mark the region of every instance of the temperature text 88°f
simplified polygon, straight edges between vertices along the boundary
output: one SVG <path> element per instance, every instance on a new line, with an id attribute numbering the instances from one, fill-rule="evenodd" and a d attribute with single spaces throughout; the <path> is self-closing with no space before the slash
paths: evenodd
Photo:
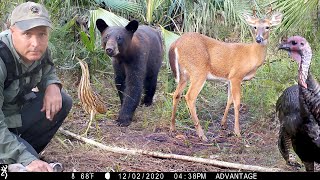
<path id="1" fill-rule="evenodd" d="M 189 172 L 191 173 L 174 173 L 174 179 L 179 180 L 192 180 L 190 179 L 197 180 L 206 180 L 206 173 L 193 172 L 195 173 Z"/>

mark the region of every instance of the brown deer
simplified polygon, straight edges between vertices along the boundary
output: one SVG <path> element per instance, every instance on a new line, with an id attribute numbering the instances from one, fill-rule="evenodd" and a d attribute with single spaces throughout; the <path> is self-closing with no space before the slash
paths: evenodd
<path id="1" fill-rule="evenodd" d="M 173 106 L 170 131 L 175 131 L 175 120 L 177 108 L 182 93 L 187 84 L 187 81 L 190 80 L 190 85 L 185 97 L 188 106 L 198 135 L 203 141 L 208 141 L 199 122 L 196 111 L 195 103 L 198 95 L 202 89 L 206 80 L 219 80 L 228 82 L 228 98 L 227 103 L 221 123 L 222 127 L 226 128 L 227 115 L 231 104 L 234 103 L 234 111 L 235 117 L 234 132 L 240 138 L 239 116 L 239 112 L 241 93 L 241 84 L 243 80 L 249 80 L 253 78 L 258 68 L 264 63 L 267 50 L 267 43 L 269 36 L 270 27 L 275 26 L 281 23 L 282 17 L 282 13 L 276 13 L 270 18 L 261 19 L 247 15 L 243 15 L 246 21 L 253 29 L 255 37 L 255 41 L 249 44 L 245 43 L 228 43 L 222 42 L 201 34 L 193 32 L 185 33 L 180 37 L 170 46 L 169 53 L 169 60 L 172 71 L 178 84 L 173 96 Z"/>

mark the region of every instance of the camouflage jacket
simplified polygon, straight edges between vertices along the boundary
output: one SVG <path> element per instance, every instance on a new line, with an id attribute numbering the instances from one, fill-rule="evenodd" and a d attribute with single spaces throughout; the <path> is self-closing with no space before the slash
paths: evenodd
<path id="1" fill-rule="evenodd" d="M 12 103 L 13 99 L 17 96 L 20 89 L 19 81 L 22 80 L 26 83 L 28 83 L 33 87 L 38 87 L 40 92 L 45 92 L 46 87 L 51 84 L 55 83 L 62 85 L 56 74 L 54 66 L 47 64 L 36 73 L 31 76 L 22 78 L 22 79 L 13 81 L 5 90 L 4 87 L 4 83 L 7 77 L 7 70 L 3 60 L 0 58 L 0 125 L 0 159 L 4 160 L 7 164 L 16 163 L 20 163 L 25 166 L 37 158 L 27 151 L 25 145 L 19 142 L 15 136 L 7 129 L 10 128 L 14 128 L 22 126 L 21 116 L 20 111 L 23 105 L 16 103 Z M 10 49 L 16 63 L 16 67 L 21 66 L 22 73 L 30 71 L 39 65 L 44 58 L 44 57 L 30 65 L 26 64 L 19 56 L 13 46 L 11 34 L 10 30 L 7 30 L 0 33 L 0 38 L 7 46 Z M 49 57 L 51 61 L 51 57 L 49 56 Z"/>

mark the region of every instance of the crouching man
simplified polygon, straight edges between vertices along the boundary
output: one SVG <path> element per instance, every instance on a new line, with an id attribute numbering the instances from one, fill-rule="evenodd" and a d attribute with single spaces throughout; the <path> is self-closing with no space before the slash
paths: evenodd
<path id="1" fill-rule="evenodd" d="M 52 172 L 53 168 L 46 162 L 39 159 L 39 154 L 47 145 L 53 137 L 67 116 L 72 106 L 72 99 L 63 91 L 61 83 L 57 77 L 48 46 L 50 31 L 52 27 L 48 12 L 45 7 L 37 3 L 31 2 L 27 2 L 19 5 L 12 11 L 10 18 L 10 28 L 0 33 L 0 160 L 7 164 L 21 164 L 30 172 L 34 171 L 41 172 Z M 36 86 L 38 91 L 33 91 Z"/>

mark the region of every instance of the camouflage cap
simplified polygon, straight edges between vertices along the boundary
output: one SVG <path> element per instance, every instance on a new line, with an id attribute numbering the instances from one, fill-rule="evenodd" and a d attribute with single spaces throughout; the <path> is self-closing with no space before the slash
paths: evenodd
<path id="1" fill-rule="evenodd" d="M 12 11 L 10 19 L 10 26 L 14 25 L 18 27 L 20 29 L 24 31 L 25 31 L 38 26 L 47 26 L 51 28 L 52 28 L 51 20 L 50 20 L 48 12 L 45 7 L 37 3 L 33 2 L 27 2 L 19 5 Z"/>

